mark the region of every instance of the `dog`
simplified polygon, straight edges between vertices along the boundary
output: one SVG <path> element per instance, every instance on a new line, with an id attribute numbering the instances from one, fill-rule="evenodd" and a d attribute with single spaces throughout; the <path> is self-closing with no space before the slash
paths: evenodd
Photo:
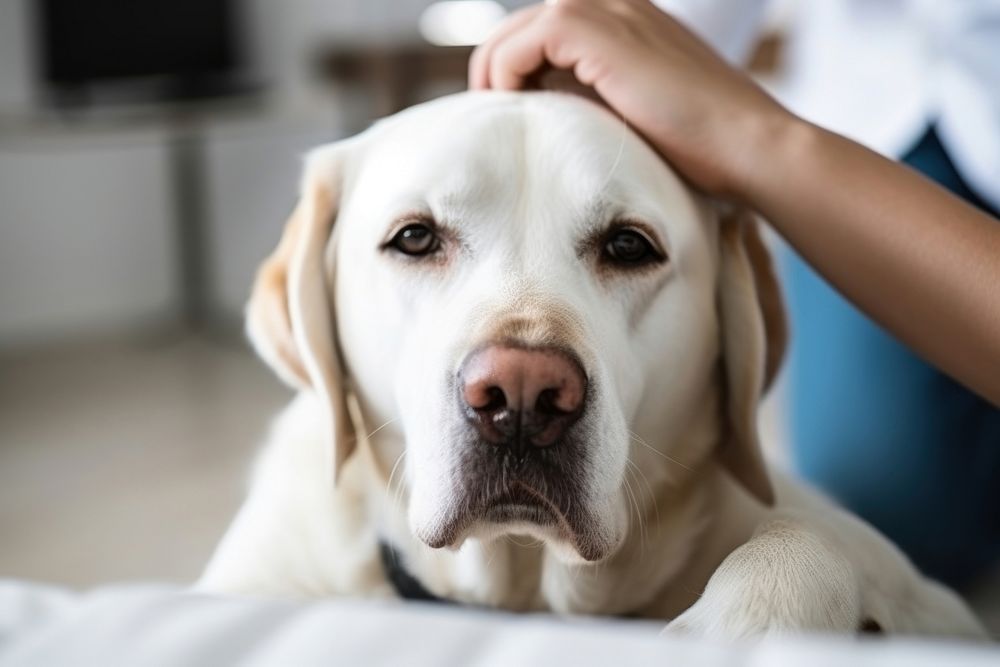
<path id="1" fill-rule="evenodd" d="M 821 496 L 768 469 L 757 437 L 757 403 L 779 367 L 787 334 L 777 281 L 751 214 L 695 194 L 646 143 L 610 112 L 589 101 L 559 93 L 476 92 L 444 97 L 389 117 L 357 136 L 316 149 L 307 157 L 298 203 L 273 254 L 260 267 L 247 309 L 248 334 L 258 354 L 299 394 L 277 419 L 255 467 L 249 496 L 197 584 L 200 590 L 270 596 L 406 596 L 518 611 L 631 616 L 663 620 L 667 631 L 732 640 L 771 633 L 868 631 L 983 637 L 981 625 L 954 592 L 922 576 L 889 541 Z"/>

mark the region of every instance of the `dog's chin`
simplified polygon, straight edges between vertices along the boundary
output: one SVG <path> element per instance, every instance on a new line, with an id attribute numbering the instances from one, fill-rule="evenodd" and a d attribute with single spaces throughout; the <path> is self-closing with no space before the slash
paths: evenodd
<path id="1" fill-rule="evenodd" d="M 589 511 L 562 512 L 554 502 L 535 490 L 516 482 L 511 489 L 475 506 L 459 501 L 451 504 L 452 510 L 442 514 L 430 525 L 414 526 L 414 532 L 423 542 L 432 548 L 458 549 L 469 538 L 488 542 L 506 536 L 515 536 L 538 540 L 550 548 L 552 554 L 564 563 L 592 563 L 604 560 L 616 551 L 624 537 L 607 521 Z"/>

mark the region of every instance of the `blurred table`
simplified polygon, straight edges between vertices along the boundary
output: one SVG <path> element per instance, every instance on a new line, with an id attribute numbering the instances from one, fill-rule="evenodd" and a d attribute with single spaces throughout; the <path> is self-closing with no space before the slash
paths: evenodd
<path id="1" fill-rule="evenodd" d="M 335 85 L 355 89 L 365 89 L 371 102 L 371 118 L 383 117 L 443 93 L 461 91 L 465 86 L 468 60 L 474 47 L 468 46 L 443 47 L 418 42 L 397 44 L 336 46 L 323 50 L 317 60 L 321 76 Z"/>

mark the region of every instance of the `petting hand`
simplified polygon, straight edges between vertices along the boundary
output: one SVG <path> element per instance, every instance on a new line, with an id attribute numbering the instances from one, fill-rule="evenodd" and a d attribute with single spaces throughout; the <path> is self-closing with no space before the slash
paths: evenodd
<path id="1" fill-rule="evenodd" d="M 570 70 L 581 83 L 594 88 L 601 98 L 643 135 L 685 177 L 707 193 L 743 199 L 745 183 L 753 174 L 755 158 L 768 146 L 777 131 L 796 120 L 745 75 L 735 69 L 678 22 L 646 0 L 559 0 L 529 7 L 513 14 L 473 55 L 468 69 L 471 89 L 517 89 L 527 87 L 535 74 L 549 67 Z"/>

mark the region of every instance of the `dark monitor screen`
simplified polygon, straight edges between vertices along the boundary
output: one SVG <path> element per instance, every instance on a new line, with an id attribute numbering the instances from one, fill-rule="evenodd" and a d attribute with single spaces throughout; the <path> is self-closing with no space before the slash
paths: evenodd
<path id="1" fill-rule="evenodd" d="M 50 86 L 79 86 L 157 77 L 171 79 L 175 84 L 217 78 L 237 70 L 240 58 L 234 0 L 38 0 L 43 77 Z"/>

